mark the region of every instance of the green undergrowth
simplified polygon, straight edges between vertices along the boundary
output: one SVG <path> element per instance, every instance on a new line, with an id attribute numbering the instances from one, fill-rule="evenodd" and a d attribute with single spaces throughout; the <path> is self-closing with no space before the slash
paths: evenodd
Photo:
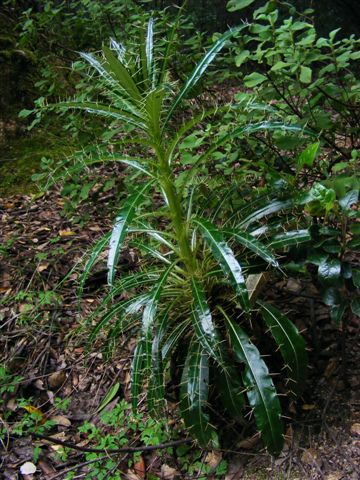
<path id="1" fill-rule="evenodd" d="M 21 137 L 15 137 L 6 141 L 0 150 L 0 175 L 1 179 L 0 190 L 0 196 L 5 197 L 16 194 L 26 194 L 33 193 L 38 191 L 36 184 L 32 181 L 31 176 L 39 171 L 40 163 L 42 158 L 60 159 L 74 152 L 79 147 L 61 137 L 51 134 L 46 130 L 39 129 Z"/>

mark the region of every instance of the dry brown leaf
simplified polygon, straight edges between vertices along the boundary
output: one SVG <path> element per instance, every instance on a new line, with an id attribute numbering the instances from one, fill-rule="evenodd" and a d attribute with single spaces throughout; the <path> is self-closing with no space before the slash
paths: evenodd
<path id="1" fill-rule="evenodd" d="M 143 456 L 141 456 L 138 461 L 134 464 L 134 471 L 137 476 L 142 479 L 144 479 L 146 470 L 145 464 Z"/>
<path id="2" fill-rule="evenodd" d="M 163 464 L 161 467 L 161 479 L 166 480 L 173 480 L 175 477 L 180 475 L 180 473 L 174 468 L 173 468 L 166 464 Z"/>
<path id="3" fill-rule="evenodd" d="M 208 453 L 205 457 L 204 462 L 208 465 L 214 470 L 216 469 L 222 459 L 222 454 L 220 451 L 215 450 L 208 452 Z"/>
<path id="4" fill-rule="evenodd" d="M 134 471 L 129 469 L 124 478 L 127 480 L 141 480 L 141 476 L 140 478 Z"/>
<path id="5" fill-rule="evenodd" d="M 40 262 L 37 267 L 36 270 L 39 274 L 40 273 L 45 270 L 49 267 L 49 263 L 47 262 Z"/>
<path id="6" fill-rule="evenodd" d="M 60 370 L 51 374 L 48 378 L 48 382 L 49 386 L 53 389 L 55 389 L 59 387 L 65 382 L 66 378 L 66 374 L 64 370 Z"/>
<path id="7" fill-rule="evenodd" d="M 67 427 L 71 426 L 71 421 L 66 417 L 62 415 L 56 415 L 51 417 L 50 416 L 50 420 L 54 422 L 56 425 L 61 426 Z"/>
<path id="8" fill-rule="evenodd" d="M 318 452 L 315 450 L 311 448 L 305 450 L 302 455 L 301 457 L 301 461 L 309 465 L 313 465 L 317 461 L 318 457 Z"/>

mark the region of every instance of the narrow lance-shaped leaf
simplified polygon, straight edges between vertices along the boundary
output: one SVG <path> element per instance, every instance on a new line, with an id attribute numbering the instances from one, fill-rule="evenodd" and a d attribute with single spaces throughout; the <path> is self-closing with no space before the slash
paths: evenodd
<path id="1" fill-rule="evenodd" d="M 270 249 L 261 242 L 249 234 L 236 230 L 223 230 L 223 233 L 226 235 L 232 236 L 236 241 L 245 247 L 252 251 L 258 256 L 263 259 L 274 267 L 279 267 L 279 263 L 278 263 Z"/>
<path id="2" fill-rule="evenodd" d="M 204 349 L 210 357 L 212 357 L 220 366 L 222 363 L 222 359 L 219 352 L 220 338 L 213 322 L 211 313 L 201 286 L 195 278 L 191 278 L 191 283 L 192 293 L 194 302 L 193 317 L 194 328 L 198 339 Z"/>
<path id="3" fill-rule="evenodd" d="M 222 367 L 217 367 L 214 380 L 220 395 L 221 401 L 229 415 L 242 424 L 243 422 L 244 395 L 243 397 L 244 386 L 239 372 L 235 367 L 232 360 L 228 356 L 224 346 L 221 344 L 220 353 L 222 360 Z"/>
<path id="4" fill-rule="evenodd" d="M 95 102 L 81 101 L 66 101 L 62 102 L 59 102 L 56 106 L 60 108 L 84 110 L 97 115 L 106 117 L 110 117 L 136 127 L 144 131 L 147 131 L 147 127 L 145 123 L 145 119 L 138 115 L 129 112 L 123 109 L 119 109 L 115 107 L 101 104 Z"/>
<path id="5" fill-rule="evenodd" d="M 141 338 L 137 344 L 135 348 L 134 353 L 132 364 L 131 375 L 131 393 L 132 405 L 133 409 L 137 409 L 138 397 L 140 392 L 142 388 L 142 384 L 144 376 L 144 370 L 143 366 L 144 362 L 144 344 Z"/>
<path id="6" fill-rule="evenodd" d="M 79 297 L 81 297 L 83 292 L 84 286 L 87 279 L 92 268 L 96 262 L 102 250 L 104 249 L 108 242 L 110 237 L 110 233 L 107 233 L 99 239 L 91 250 L 90 255 L 85 265 L 84 269 L 80 278 L 78 293 Z"/>
<path id="7" fill-rule="evenodd" d="M 130 316 L 135 314 L 143 307 L 147 300 L 147 295 L 143 294 L 145 295 L 140 295 L 134 299 L 134 297 L 126 301 L 117 303 L 110 309 L 107 312 L 96 325 L 93 329 L 89 337 L 89 343 L 95 340 L 96 337 L 101 330 L 113 320 L 115 316 L 119 319 L 119 323 L 118 330 L 121 331 L 127 328 L 133 320 Z"/>
<path id="8" fill-rule="evenodd" d="M 152 339 L 153 327 L 157 310 L 158 302 L 160 298 L 164 285 L 167 279 L 169 274 L 174 267 L 176 263 L 172 263 L 160 277 L 156 284 L 148 296 L 148 300 L 145 306 L 142 317 L 142 336 L 144 344 L 145 366 L 147 372 L 150 373 L 151 367 Z"/>
<path id="9" fill-rule="evenodd" d="M 247 288 L 240 264 L 237 261 L 233 252 L 223 239 L 222 233 L 211 223 L 203 219 L 194 219 L 194 223 L 199 226 L 207 243 L 211 249 L 214 256 L 216 258 L 225 274 L 228 276 L 233 287 L 237 293 L 242 307 L 245 311 L 249 311 L 250 305 Z"/>
<path id="10" fill-rule="evenodd" d="M 193 341 L 190 345 L 186 359 L 181 381 L 180 396 L 180 410 L 186 426 L 192 435 L 194 435 L 202 446 L 213 444 L 215 447 L 217 443 L 217 436 L 214 427 L 210 424 L 208 415 L 205 411 L 208 399 L 209 379 L 209 365 L 208 356 L 199 342 Z"/>
<path id="11" fill-rule="evenodd" d="M 202 76 L 205 71 L 220 51 L 224 46 L 231 36 L 238 32 L 246 26 L 243 26 L 229 30 L 218 39 L 197 65 L 190 76 L 187 80 L 175 99 L 173 103 L 170 108 L 169 112 L 165 121 L 165 125 L 167 124 L 173 113 L 182 100 L 187 94 L 195 85 L 199 80 Z"/>
<path id="12" fill-rule="evenodd" d="M 309 230 L 306 229 L 291 231 L 274 235 L 268 245 L 273 249 L 281 249 L 290 246 L 297 245 L 304 242 L 311 240 L 311 236 Z"/>
<path id="13" fill-rule="evenodd" d="M 136 208 L 143 202 L 145 193 L 149 188 L 151 183 L 148 183 L 141 189 L 129 197 L 126 201 L 115 222 L 110 239 L 110 247 L 107 264 L 108 268 L 108 283 L 112 287 L 115 275 L 115 270 L 118 260 L 120 252 L 127 230 L 129 224 L 133 218 Z"/>
<path id="14" fill-rule="evenodd" d="M 238 228 L 245 228 L 257 221 L 267 216 L 282 210 L 290 208 L 294 205 L 292 200 L 274 200 L 261 207 L 250 214 L 237 225 Z"/>
<path id="15" fill-rule="evenodd" d="M 238 361 L 245 363 L 245 369 L 243 375 L 243 380 L 244 384 L 247 389 L 246 393 L 250 406 L 253 408 L 257 427 L 261 433 L 263 441 L 270 453 L 276 455 L 281 452 L 283 445 L 283 424 L 281 418 L 281 406 L 272 380 L 267 367 L 265 363 L 262 359 L 258 350 L 240 326 L 234 323 L 222 309 L 227 325 L 234 353 Z"/>
<path id="16" fill-rule="evenodd" d="M 153 55 L 153 32 L 154 22 L 153 18 L 150 18 L 148 24 L 147 28 L 146 45 L 146 55 L 148 75 L 149 79 L 151 79 L 152 88 L 156 87 L 155 86 L 155 73 Z"/>
<path id="17" fill-rule="evenodd" d="M 110 49 L 106 46 L 103 46 L 103 51 L 108 64 L 103 65 L 103 68 L 119 82 L 119 84 L 128 95 L 131 100 L 135 102 L 141 102 L 141 95 L 137 86 L 134 81 L 132 77 L 125 66 L 118 60 Z"/>
<path id="18" fill-rule="evenodd" d="M 169 358 L 172 352 L 176 349 L 178 345 L 180 340 L 183 339 L 186 334 L 189 330 L 190 325 L 190 321 L 186 320 L 173 327 L 175 328 L 170 333 L 167 337 L 162 346 L 161 353 L 163 362 L 166 362 Z"/>
<path id="19" fill-rule="evenodd" d="M 149 379 L 149 383 L 147 397 L 150 414 L 158 416 L 162 413 L 162 408 L 164 404 L 164 397 L 165 393 L 164 378 L 163 364 L 161 352 L 161 341 L 168 327 L 169 319 L 169 313 L 172 306 L 170 304 L 162 315 L 153 338 L 152 347 L 151 374 Z"/>
<path id="20" fill-rule="evenodd" d="M 308 356 L 306 350 L 306 344 L 295 325 L 290 321 L 288 317 L 283 314 L 273 306 L 261 301 L 257 301 L 261 308 L 262 317 L 279 347 L 282 356 L 289 372 L 289 376 L 292 381 L 289 386 L 292 391 L 299 393 L 303 390 L 306 378 L 308 360 Z"/>

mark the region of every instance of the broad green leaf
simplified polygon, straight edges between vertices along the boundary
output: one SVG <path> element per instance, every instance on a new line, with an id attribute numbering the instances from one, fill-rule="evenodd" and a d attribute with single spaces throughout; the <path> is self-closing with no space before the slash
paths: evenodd
<path id="1" fill-rule="evenodd" d="M 309 230 L 305 229 L 300 230 L 296 230 L 274 235 L 269 243 L 269 247 L 275 250 L 278 249 L 282 249 L 290 246 L 297 245 L 304 242 L 311 240 L 311 236 Z"/>
<path id="2" fill-rule="evenodd" d="M 351 302 L 351 309 L 354 314 L 359 317 L 360 317 L 360 298 L 354 298 Z"/>
<path id="3" fill-rule="evenodd" d="M 201 343 L 196 342 L 191 342 L 186 359 L 182 375 L 180 393 L 180 407 L 181 415 L 185 422 L 185 426 L 189 429 L 190 433 L 196 437 L 202 447 L 208 445 L 217 446 L 217 436 L 214 427 L 210 424 L 210 420 L 208 415 L 205 411 L 208 399 L 209 381 L 209 365 L 208 356 L 202 348 Z"/>
<path id="4" fill-rule="evenodd" d="M 232 12 L 235 11 L 243 9 L 252 4 L 256 0 L 229 0 L 226 7 L 228 11 Z"/>
<path id="5" fill-rule="evenodd" d="M 353 268 L 352 271 L 352 280 L 353 284 L 356 288 L 360 288 L 360 268 Z"/>
<path id="6" fill-rule="evenodd" d="M 212 144 L 198 159 L 191 169 L 187 171 L 182 183 L 184 185 L 189 185 L 193 176 L 197 174 L 199 166 L 221 147 L 229 143 L 232 139 L 240 137 L 246 134 L 254 133 L 260 131 L 272 131 L 295 132 L 298 134 L 302 133 L 307 135 L 316 136 L 316 135 L 303 127 L 295 125 L 287 125 L 282 122 L 266 121 L 256 123 L 252 123 L 238 128 L 220 138 L 217 142 Z"/>
<path id="7" fill-rule="evenodd" d="M 250 307 L 250 304 L 247 290 L 245 280 L 242 273 L 242 269 L 233 252 L 223 239 L 222 232 L 217 229 L 213 224 L 203 219 L 194 219 L 194 223 L 199 227 L 215 258 L 216 258 L 225 274 L 228 276 L 233 287 L 237 293 L 242 307 L 245 311 L 249 311 Z"/>
<path id="8" fill-rule="evenodd" d="M 230 38 L 232 36 L 242 30 L 247 25 L 243 25 L 243 26 L 231 29 L 222 35 L 214 44 L 197 65 L 189 77 L 176 97 L 170 108 L 164 124 L 165 126 L 167 124 L 173 113 L 182 100 L 189 92 L 195 85 L 200 79 L 205 71 L 226 43 Z"/>
<path id="9" fill-rule="evenodd" d="M 336 285 L 340 277 L 341 273 L 341 264 L 340 260 L 333 258 L 328 259 L 324 259 L 321 263 L 318 268 L 318 276 L 320 281 L 325 285 Z"/>
<path id="10" fill-rule="evenodd" d="M 298 394 L 304 389 L 306 377 L 308 361 L 308 357 L 306 349 L 306 344 L 295 325 L 290 321 L 288 317 L 283 314 L 277 309 L 271 305 L 264 302 L 258 301 L 261 309 L 262 316 L 273 337 L 278 345 L 285 364 L 289 372 L 289 378 L 293 381 L 289 384 L 290 390 Z"/>
<path id="11" fill-rule="evenodd" d="M 143 202 L 145 193 L 149 188 L 151 184 L 146 184 L 145 186 L 129 197 L 126 201 L 115 222 L 110 239 L 110 246 L 107 264 L 108 268 L 108 283 L 112 287 L 115 275 L 115 269 L 119 258 L 120 252 L 127 230 L 129 224 L 132 220 L 137 207 Z"/>
<path id="12" fill-rule="evenodd" d="M 346 302 L 342 302 L 338 305 L 333 305 L 330 311 L 330 319 L 338 325 L 340 325 L 343 317 L 346 311 L 347 307 L 348 306 Z"/>
<path id="13" fill-rule="evenodd" d="M 81 298 L 83 292 L 84 286 L 87 279 L 92 268 L 96 262 L 102 250 L 104 249 L 108 242 L 110 237 L 110 233 L 107 233 L 99 239 L 91 250 L 90 255 L 86 263 L 83 271 L 81 275 L 79 285 L 78 294 Z"/>
<path id="14" fill-rule="evenodd" d="M 281 451 L 283 447 L 283 436 L 284 432 L 281 417 L 281 406 L 272 380 L 267 367 L 265 363 L 262 359 L 258 350 L 240 326 L 236 324 L 222 311 L 224 315 L 229 333 L 234 354 L 238 361 L 245 364 L 245 369 L 243 373 L 243 381 L 247 390 L 246 394 L 250 405 L 253 409 L 257 427 L 261 433 L 261 437 L 269 452 L 274 455 L 278 455 Z"/>
<path id="15" fill-rule="evenodd" d="M 359 190 L 352 190 L 348 192 L 339 200 L 339 204 L 345 212 L 346 211 L 351 210 L 352 206 L 357 204 L 358 203 L 359 195 Z"/>
<path id="16" fill-rule="evenodd" d="M 235 59 L 235 63 L 237 67 L 241 66 L 249 57 L 250 55 L 250 51 L 248 50 L 242 50 L 240 54 L 236 55 Z"/>
<path id="17" fill-rule="evenodd" d="M 282 61 L 278 61 L 272 66 L 271 71 L 278 71 L 283 69 L 284 68 L 291 66 L 291 64 Z"/>
<path id="18" fill-rule="evenodd" d="M 320 146 L 320 142 L 316 142 L 308 146 L 299 156 L 297 161 L 297 165 L 299 170 L 305 165 L 312 167 L 318 154 Z"/>
<path id="19" fill-rule="evenodd" d="M 223 363 L 219 353 L 220 339 L 213 322 L 209 306 L 208 306 L 204 292 L 198 281 L 192 277 L 191 282 L 192 293 L 194 302 L 193 313 L 194 330 L 195 330 L 198 340 L 207 354 L 211 357 L 220 365 Z"/>
<path id="20" fill-rule="evenodd" d="M 255 72 L 245 76 L 244 79 L 244 83 L 246 87 L 251 88 L 252 88 L 261 84 L 268 79 L 267 78 L 265 75 Z"/>
<path id="21" fill-rule="evenodd" d="M 330 287 L 325 288 L 322 292 L 322 299 L 325 304 L 325 305 L 333 307 L 333 306 L 337 306 L 341 304 L 342 299 L 338 288 L 330 286 L 332 287 Z"/>
<path id="22" fill-rule="evenodd" d="M 311 68 L 302 65 L 300 68 L 300 80 L 301 82 L 306 84 L 311 83 L 312 79 L 312 72 Z"/>
<path id="23" fill-rule="evenodd" d="M 264 260 L 269 263 L 274 267 L 279 267 L 279 264 L 271 250 L 261 242 L 253 237 L 252 235 L 236 230 L 223 230 L 223 234 L 232 237 L 240 244 L 247 248 L 253 252 L 258 256 Z"/>

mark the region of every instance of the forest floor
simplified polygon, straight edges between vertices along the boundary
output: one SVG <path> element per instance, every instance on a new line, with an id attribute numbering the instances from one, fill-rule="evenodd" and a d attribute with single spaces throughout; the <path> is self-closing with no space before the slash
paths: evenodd
<path id="1" fill-rule="evenodd" d="M 81 258 L 88 247 L 111 227 L 111 217 L 103 214 L 108 208 L 108 196 L 99 197 L 90 211 L 88 205 L 86 225 L 72 224 L 62 213 L 64 201 L 56 189 L 36 199 L 29 196 L 15 196 L 0 199 L 1 232 L 0 283 L 1 355 L 0 362 L 10 373 L 19 377 L 13 390 L 3 383 L 0 420 L 2 424 L 1 463 L 2 478 L 9 480 L 20 478 L 19 470 L 25 462 L 35 462 L 37 469 L 35 474 L 22 475 L 26 479 L 65 479 L 68 471 L 82 479 L 91 469 L 81 448 L 92 445 L 90 439 L 77 429 L 84 421 L 98 423 L 98 406 L 115 383 L 120 382 L 120 390 L 107 407 L 110 411 L 122 398 L 129 399 L 129 363 L 135 340 L 131 337 L 121 338 L 113 358 L 107 360 L 96 345 L 88 352 L 85 347 L 86 336 L 82 327 L 85 316 L 97 306 L 105 280 L 104 272 L 100 271 L 90 277 L 80 304 L 75 293 Z M 288 312 L 304 333 L 311 348 L 311 367 L 304 395 L 296 402 L 288 404 L 286 442 L 284 450 L 278 458 L 272 459 L 263 449 L 258 437 L 246 434 L 225 450 L 217 452 L 200 452 L 200 461 L 215 467 L 223 457 L 228 463 L 228 472 L 222 476 L 186 472 L 175 455 L 157 451 L 144 452 L 130 468 L 126 456 L 118 460 L 117 467 L 125 472 L 123 478 L 134 480 L 157 478 L 223 478 L 227 480 L 246 479 L 295 479 L 358 480 L 360 470 L 360 324 L 351 319 L 345 332 L 330 322 L 327 308 L 321 302 L 314 284 L 300 282 L 294 278 L 277 278 L 265 295 L 271 300 L 275 298 L 278 305 Z M 28 400 L 39 415 L 56 421 L 47 434 L 53 441 L 26 433 L 15 435 L 13 428 L 27 412 L 21 406 L 20 398 Z M 59 459 L 59 449 L 64 448 L 63 441 L 72 445 L 65 461 Z M 68 399 L 68 408 L 59 414 L 57 399 Z M 122 263 L 131 269 L 134 258 L 126 252 Z M 127 443 L 132 446 L 141 445 L 135 434 Z M 113 479 L 111 472 L 101 478 Z"/>

